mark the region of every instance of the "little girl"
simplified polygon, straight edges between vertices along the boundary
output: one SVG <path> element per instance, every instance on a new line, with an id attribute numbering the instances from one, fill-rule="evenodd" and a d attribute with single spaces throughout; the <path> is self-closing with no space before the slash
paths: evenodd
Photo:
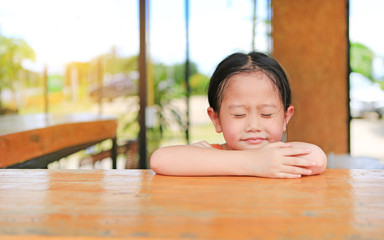
<path id="1" fill-rule="evenodd" d="M 224 59 L 217 67 L 210 81 L 208 92 L 209 107 L 207 112 L 218 133 L 223 133 L 226 144 L 210 144 L 204 141 L 189 145 L 179 145 L 160 148 L 153 153 L 150 160 L 151 169 L 159 174 L 186 176 L 233 175 L 242 175 L 277 178 L 298 178 L 304 175 L 312 175 L 321 173 L 326 169 L 327 158 L 324 152 L 316 145 L 300 142 L 293 142 L 285 143 L 281 141 L 288 123 L 294 112 L 294 108 L 291 104 L 291 94 L 289 84 L 285 72 L 277 61 L 262 53 L 252 52 L 248 54 L 236 53 L 231 55 Z"/>

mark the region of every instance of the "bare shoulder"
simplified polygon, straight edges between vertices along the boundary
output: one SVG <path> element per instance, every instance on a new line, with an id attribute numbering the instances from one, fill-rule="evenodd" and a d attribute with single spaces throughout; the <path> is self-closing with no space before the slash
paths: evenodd
<path id="1" fill-rule="evenodd" d="M 322 172 L 326 169 L 327 163 L 327 157 L 324 151 L 318 146 L 314 144 L 303 142 L 290 142 L 290 145 L 291 143 L 293 147 L 303 148 L 307 148 L 311 149 L 311 153 L 302 157 L 305 157 L 303 158 L 310 159 L 316 163 L 316 166 L 311 169 L 314 171 L 314 174 L 318 174 Z"/>

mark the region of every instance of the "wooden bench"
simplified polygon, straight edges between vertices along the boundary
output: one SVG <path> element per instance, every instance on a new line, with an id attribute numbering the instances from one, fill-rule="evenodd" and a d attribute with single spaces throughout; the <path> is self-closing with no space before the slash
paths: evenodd
<path id="1" fill-rule="evenodd" d="M 47 168 L 48 164 L 59 159 L 108 139 L 112 141 L 111 155 L 113 168 L 116 168 L 117 148 L 116 137 L 117 121 L 116 117 L 97 115 L 99 114 L 70 114 L 62 115 L 40 114 L 32 114 L 30 115 L 10 115 L 0 116 L 0 168 Z"/>

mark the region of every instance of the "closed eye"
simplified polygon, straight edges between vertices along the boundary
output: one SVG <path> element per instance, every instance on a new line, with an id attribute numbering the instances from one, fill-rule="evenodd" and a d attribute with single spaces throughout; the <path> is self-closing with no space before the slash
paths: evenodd
<path id="1" fill-rule="evenodd" d="M 265 118 L 269 118 L 272 117 L 273 114 L 261 114 L 261 116 Z"/>
<path id="2" fill-rule="evenodd" d="M 233 114 L 233 116 L 238 118 L 243 117 L 247 116 L 245 115 L 247 114 Z"/>

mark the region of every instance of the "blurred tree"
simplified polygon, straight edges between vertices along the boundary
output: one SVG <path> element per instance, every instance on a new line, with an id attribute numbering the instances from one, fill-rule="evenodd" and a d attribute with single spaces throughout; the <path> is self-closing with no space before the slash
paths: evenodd
<path id="1" fill-rule="evenodd" d="M 109 52 L 101 56 L 104 62 L 104 72 L 112 74 L 120 73 L 124 73 L 128 74 L 133 71 L 138 71 L 138 56 L 124 57 L 120 56 L 119 51 L 114 45 Z"/>
<path id="2" fill-rule="evenodd" d="M 175 82 L 176 86 L 180 87 L 180 89 L 185 96 L 185 92 L 184 94 L 186 88 L 185 85 L 186 84 L 185 79 L 185 63 L 181 63 L 179 64 L 175 64 L 173 67 L 174 71 L 173 72 L 173 78 Z M 192 62 L 191 61 L 189 65 L 190 69 L 190 76 L 191 76 L 197 73 L 198 71 L 196 63 Z"/>
<path id="3" fill-rule="evenodd" d="M 151 107 L 153 112 L 153 116 L 149 116 L 149 118 L 156 118 L 151 120 L 153 125 L 148 127 L 147 135 L 148 139 L 148 149 L 149 155 L 158 148 L 164 135 L 165 130 L 169 130 L 172 125 L 176 124 L 178 128 L 183 129 L 185 124 L 182 118 L 182 114 L 181 109 L 178 109 L 171 101 L 180 96 L 181 86 L 180 88 L 181 80 L 179 83 L 175 83 L 175 79 L 171 78 L 173 77 L 171 72 L 174 67 L 167 66 L 161 63 L 157 63 L 152 65 L 153 70 L 154 88 L 154 105 Z"/>
<path id="4" fill-rule="evenodd" d="M 374 55 L 373 51 L 366 46 L 360 43 L 351 43 L 350 50 L 350 57 L 351 71 L 354 72 L 361 73 L 372 81 L 374 81 L 372 73 L 373 69 L 372 67 L 373 65 L 373 61 Z"/>
<path id="5" fill-rule="evenodd" d="M 160 144 L 166 130 L 170 130 L 173 125 L 181 132 L 186 128 L 186 120 L 184 116 L 183 109 L 180 109 L 174 100 L 185 96 L 185 64 L 183 63 L 170 66 L 160 63 L 155 63 L 151 66 L 153 67 L 154 91 L 154 103 L 153 108 L 155 120 L 152 126 L 148 128 L 148 151 L 150 155 Z M 205 94 L 209 78 L 204 75 L 199 73 L 196 64 L 191 62 L 190 64 L 191 72 L 190 82 L 191 86 L 191 94 Z"/>
<path id="6" fill-rule="evenodd" d="M 153 77 L 154 93 L 153 106 L 149 106 L 151 113 L 148 122 L 151 122 L 148 127 L 147 135 L 148 141 L 148 150 L 149 154 L 159 147 L 166 131 L 170 131 L 173 126 L 182 131 L 185 129 L 186 121 L 183 111 L 175 102 L 174 100 L 179 98 L 185 96 L 185 64 L 183 63 L 172 65 L 167 65 L 162 63 L 150 62 L 150 66 L 152 70 Z M 119 57 L 113 49 L 107 54 L 103 55 L 104 65 L 105 72 L 112 73 L 124 72 L 128 73 L 133 71 L 137 71 L 137 56 L 126 58 Z M 192 94 L 205 94 L 209 78 L 204 75 L 199 73 L 197 67 L 196 63 L 190 63 L 191 73 L 191 86 Z M 130 127 L 137 121 L 138 116 L 124 120 L 123 127 L 123 131 L 133 130 Z"/>
<path id="7" fill-rule="evenodd" d="M 191 89 L 191 94 L 194 95 L 206 95 L 209 82 L 209 77 L 200 73 L 196 73 L 192 75 L 190 79 Z"/>
<path id="8" fill-rule="evenodd" d="M 34 61 L 35 59 L 35 53 L 33 49 L 22 39 L 14 38 L 9 38 L 0 35 L 0 109 L 2 109 L 1 93 L 3 88 L 8 88 L 14 91 L 14 84 L 18 79 L 18 74 L 23 68 L 22 64 L 24 60 L 28 59 Z"/>

